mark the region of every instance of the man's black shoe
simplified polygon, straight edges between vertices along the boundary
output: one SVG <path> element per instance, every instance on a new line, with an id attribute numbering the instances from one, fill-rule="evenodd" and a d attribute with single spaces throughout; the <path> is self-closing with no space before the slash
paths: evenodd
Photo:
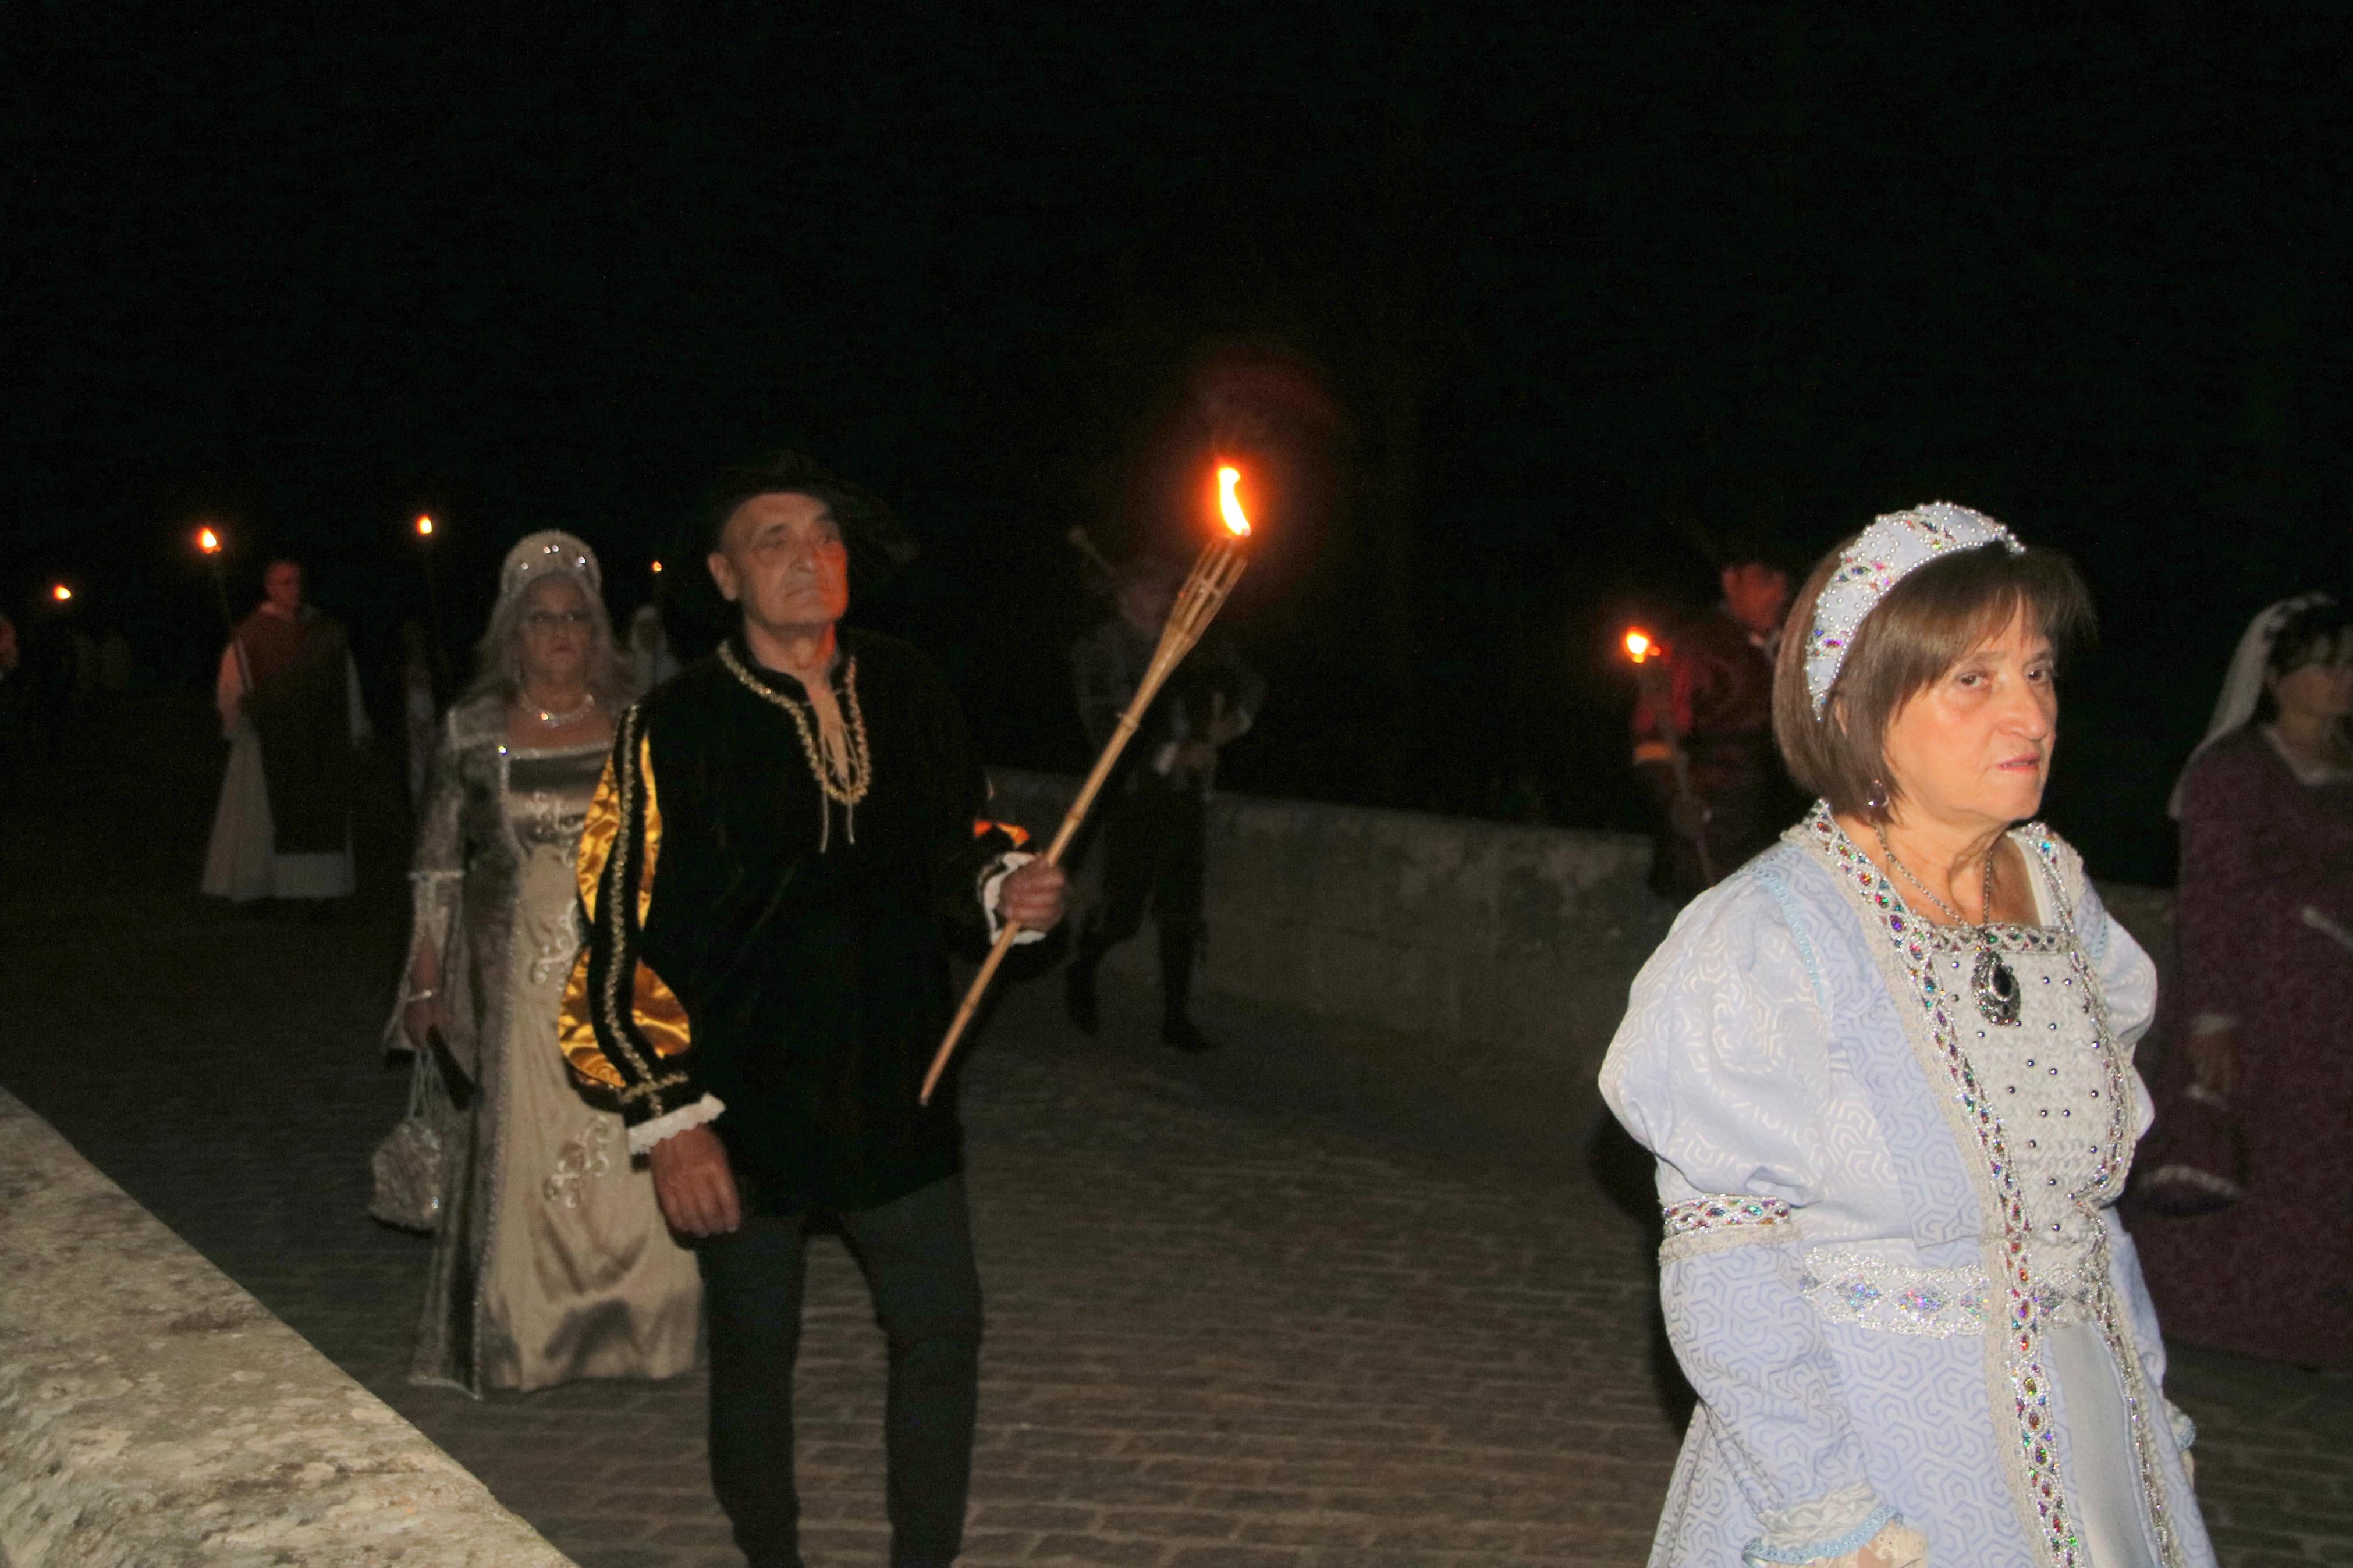
<path id="1" fill-rule="evenodd" d="M 1216 1043 L 1207 1038 L 1189 1018 L 1180 1016 L 1165 1020 L 1161 1031 L 1163 1042 L 1178 1050 L 1188 1053 L 1206 1052 L 1216 1048 Z"/>
<path id="2" fill-rule="evenodd" d="M 1094 1037 L 1099 1033 L 1101 1024 L 1095 970 L 1092 964 L 1073 962 L 1065 970 L 1065 996 L 1067 1012 L 1073 1026 L 1086 1036 Z"/>

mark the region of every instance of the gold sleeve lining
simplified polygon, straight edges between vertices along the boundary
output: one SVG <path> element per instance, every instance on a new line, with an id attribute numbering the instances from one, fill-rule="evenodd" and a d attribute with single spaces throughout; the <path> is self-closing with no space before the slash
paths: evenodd
<path id="1" fill-rule="evenodd" d="M 659 1058 L 670 1058 L 683 1055 L 692 1043 L 686 1011 L 668 984 L 645 963 L 637 963 L 633 988 L 634 1016 L 638 1029 Z"/>
<path id="2" fill-rule="evenodd" d="M 559 1027 L 559 1045 L 573 1073 L 583 1081 L 617 1090 L 625 1087 L 622 1076 L 604 1053 L 596 1036 L 588 994 L 589 951 L 584 948 L 575 960 L 566 982 Z"/>
<path id="3" fill-rule="evenodd" d="M 575 857 L 575 879 L 581 903 L 592 928 L 598 916 L 598 888 L 621 828 L 614 762 L 608 758 L 586 814 Z"/>
<path id="4" fill-rule="evenodd" d="M 673 1078 L 638 1083 L 633 1090 L 599 1037 L 590 973 L 597 938 L 607 935 L 601 895 L 613 858 L 629 824 L 624 784 L 634 784 L 642 795 L 638 848 L 637 906 L 633 931 L 611 932 L 614 950 L 608 961 L 630 965 L 627 1012 L 610 1020 L 614 1029 L 636 1035 L 659 1058 L 675 1058 L 691 1048 L 691 1031 L 685 1009 L 667 983 L 631 950 L 649 913 L 661 834 L 661 821 L 651 763 L 649 737 L 639 733 L 635 751 L 634 780 L 621 779 L 620 755 L 608 762 L 586 814 L 575 862 L 575 878 L 591 939 L 567 976 L 558 1042 L 574 1073 L 586 1081 L 625 1091 L 625 1098 L 653 1092 L 680 1081 Z M 637 1058 L 626 1037 L 617 1042 L 624 1055 Z"/>

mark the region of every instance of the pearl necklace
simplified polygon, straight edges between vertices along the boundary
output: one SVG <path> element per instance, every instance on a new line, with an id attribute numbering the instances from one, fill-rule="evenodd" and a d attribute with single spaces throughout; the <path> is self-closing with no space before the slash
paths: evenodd
<path id="1" fill-rule="evenodd" d="M 872 780 L 871 754 L 856 686 L 856 658 L 848 659 L 843 680 L 847 721 L 846 756 L 839 763 L 820 747 L 809 717 L 801 705 L 756 679 L 725 641 L 718 648 L 721 663 L 751 692 L 785 711 L 792 720 L 808 765 L 823 796 L 819 853 L 829 847 L 830 807 L 823 802 L 838 803 L 843 807 L 849 843 L 855 845 L 855 807 L 868 795 Z"/>
<path id="2" fill-rule="evenodd" d="M 526 701 L 518 694 L 517 706 L 533 714 L 540 725 L 552 729 L 562 728 L 586 719 L 598 707 L 598 700 L 592 689 L 576 708 L 564 711 L 554 711 Z"/>

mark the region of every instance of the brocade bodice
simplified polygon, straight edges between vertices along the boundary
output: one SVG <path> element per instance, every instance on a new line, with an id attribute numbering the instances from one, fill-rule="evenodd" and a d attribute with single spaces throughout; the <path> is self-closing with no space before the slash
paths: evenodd
<path id="1" fill-rule="evenodd" d="M 591 799 L 606 762 L 608 744 L 601 742 L 586 746 L 548 750 L 503 748 L 505 813 L 510 832 L 525 853 L 551 848 L 568 860 L 575 854 Z"/>
<path id="2" fill-rule="evenodd" d="M 443 723 L 410 876 L 415 889 L 410 973 L 415 973 L 420 947 L 437 953 L 444 1015 L 460 1054 L 470 1054 L 475 1035 L 499 1031 L 510 963 L 519 958 L 532 968 L 534 981 L 568 965 L 579 944 L 570 870 L 588 807 L 606 761 L 607 742 L 548 749 L 516 747 L 509 741 L 507 703 L 493 697 L 455 706 Z M 398 1007 L 386 1037 L 397 1038 Z"/>
<path id="3" fill-rule="evenodd" d="M 2030 1266 L 2050 1311 L 2066 1315 L 2087 1269 L 2096 1269 L 2105 1233 L 2100 1213 L 2123 1186 L 2137 1125 L 2137 1076 L 2122 1068 L 2095 1013 L 2097 987 L 2081 966 L 2080 942 L 2063 926 L 2000 925 L 1987 933 L 2020 984 L 2021 1018 L 2018 1026 L 1997 1026 L 1979 1014 L 1969 991 L 1978 947 L 1975 929 L 1933 928 L 1926 938 L 1928 968 L 1962 999 L 1957 1010 L 1958 1045 L 2002 1123 L 2025 1216 Z"/>

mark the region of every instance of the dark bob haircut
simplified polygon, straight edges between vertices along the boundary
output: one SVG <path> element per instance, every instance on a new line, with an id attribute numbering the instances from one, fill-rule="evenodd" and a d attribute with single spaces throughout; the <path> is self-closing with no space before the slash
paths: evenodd
<path id="1" fill-rule="evenodd" d="M 870 580 L 886 576 L 915 557 L 917 547 L 898 524 L 889 506 L 871 491 L 828 470 L 814 459 L 799 452 L 783 451 L 759 461 L 729 468 L 715 479 L 702 510 L 702 548 L 706 553 L 719 550 L 726 521 L 747 501 L 760 495 L 777 493 L 805 494 L 824 503 L 834 517 L 855 563 Z"/>
<path id="2" fill-rule="evenodd" d="M 1831 551 L 1812 570 L 1792 606 L 1778 659 L 1773 693 L 1774 737 L 1793 779 L 1841 813 L 1882 822 L 1901 792 L 1884 760 L 1884 731 L 1904 704 L 2021 614 L 2061 650 L 2090 638 L 2095 626 L 2090 597 L 2070 560 L 2056 551 L 2033 547 L 2015 555 L 2000 543 L 1946 555 L 1904 577 L 1871 611 L 1856 632 L 1819 719 L 1805 679 L 1808 642 L 1819 597 L 1853 537 Z"/>

